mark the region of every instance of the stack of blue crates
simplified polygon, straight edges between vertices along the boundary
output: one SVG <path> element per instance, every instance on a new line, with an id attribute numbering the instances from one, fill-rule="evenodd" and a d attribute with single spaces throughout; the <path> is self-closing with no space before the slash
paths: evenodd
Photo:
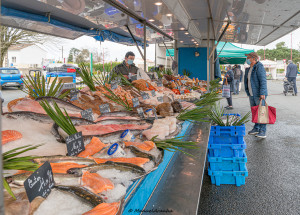
<path id="1" fill-rule="evenodd" d="M 246 144 L 244 140 L 245 132 L 245 125 L 240 126 L 211 126 L 210 136 L 208 144 L 208 159 L 209 165 L 208 170 L 208 174 L 211 178 L 212 184 L 219 186 L 222 184 L 235 184 L 236 186 L 240 186 L 245 184 L 245 178 L 249 175 L 246 167 L 247 157 L 245 152 Z M 236 114 L 228 114 L 231 115 L 240 115 Z"/>

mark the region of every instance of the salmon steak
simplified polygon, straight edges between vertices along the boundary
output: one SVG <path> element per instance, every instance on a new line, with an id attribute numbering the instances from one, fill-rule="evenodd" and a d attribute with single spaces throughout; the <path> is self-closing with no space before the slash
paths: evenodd
<path id="1" fill-rule="evenodd" d="M 118 212 L 120 208 L 120 202 L 116 202 L 112 203 L 104 203 L 100 204 L 91 210 L 83 214 L 84 215 L 116 215 Z"/>
<path id="2" fill-rule="evenodd" d="M 121 158 L 110 158 L 106 159 L 102 158 L 94 158 L 94 161 L 98 164 L 102 163 L 106 163 L 108 161 L 116 162 L 121 163 L 130 163 L 138 166 L 143 167 L 144 164 L 150 161 L 150 159 L 146 158 L 137 157 L 129 158 L 125 158 L 119 157 Z"/>
<path id="3" fill-rule="evenodd" d="M 93 192 L 97 194 L 102 192 L 108 190 L 114 189 L 114 185 L 109 179 L 101 177 L 99 174 L 95 173 L 91 173 L 87 171 L 83 173 L 82 178 L 82 185 L 88 188 Z"/>
<path id="4" fill-rule="evenodd" d="M 124 143 L 126 147 L 131 146 L 133 146 L 145 151 L 149 151 L 156 147 L 155 143 L 151 141 L 145 141 L 143 142 L 124 142 Z"/>
<path id="5" fill-rule="evenodd" d="M 87 158 L 85 157 L 91 156 L 95 154 L 100 151 L 100 150 L 106 146 L 104 143 L 102 143 L 100 139 L 96 137 L 93 137 L 90 143 L 85 146 L 85 150 L 78 154 L 77 156 L 80 157 Z"/>
<path id="6" fill-rule="evenodd" d="M 20 132 L 13 130 L 6 130 L 2 131 L 2 145 L 6 144 L 6 143 L 14 141 L 22 138 L 22 134 Z"/>
<path id="7" fill-rule="evenodd" d="M 82 168 L 88 166 L 86 165 L 79 164 L 72 162 L 62 162 L 58 163 L 50 163 L 53 173 L 67 173 L 67 169 L 68 170 L 72 168 Z"/>
<path id="8" fill-rule="evenodd" d="M 78 132 L 82 132 L 83 136 L 103 135 L 106 134 L 129 129 L 130 130 L 144 130 L 150 127 L 151 125 L 146 123 L 142 125 L 130 124 L 115 124 L 103 125 L 99 124 L 83 125 L 77 126 L 75 127 Z"/>

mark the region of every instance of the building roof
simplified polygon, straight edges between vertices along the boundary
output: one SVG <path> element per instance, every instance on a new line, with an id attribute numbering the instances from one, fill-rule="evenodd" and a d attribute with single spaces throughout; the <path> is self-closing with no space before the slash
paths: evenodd
<path id="1" fill-rule="evenodd" d="M 28 47 L 34 45 L 32 44 L 17 44 L 12 46 L 8 49 L 11 50 L 21 50 Z"/>

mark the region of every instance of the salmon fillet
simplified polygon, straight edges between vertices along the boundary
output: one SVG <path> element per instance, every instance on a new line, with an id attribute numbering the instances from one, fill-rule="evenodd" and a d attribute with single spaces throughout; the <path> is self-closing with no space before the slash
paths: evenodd
<path id="1" fill-rule="evenodd" d="M 134 146 L 140 149 L 145 151 L 149 151 L 156 147 L 155 143 L 151 141 L 146 141 L 142 142 L 124 142 L 125 146 Z"/>
<path id="2" fill-rule="evenodd" d="M 83 136 L 102 135 L 115 132 L 117 131 L 121 131 L 129 129 L 130 130 L 144 130 L 150 127 L 150 125 L 148 124 L 139 125 L 131 124 L 112 124 L 106 125 L 96 124 L 93 124 L 89 125 L 85 125 L 77 126 L 75 127 L 78 132 L 82 132 Z"/>
<path id="3" fill-rule="evenodd" d="M 99 174 L 95 173 L 91 173 L 87 171 L 83 173 L 82 180 L 82 185 L 91 189 L 92 191 L 93 192 L 97 194 L 107 190 L 114 189 L 114 185 L 109 179 L 101 177 Z"/>
<path id="4" fill-rule="evenodd" d="M 124 163 L 130 163 L 141 167 L 146 163 L 150 161 L 148 158 L 134 157 L 132 158 L 112 158 L 106 159 L 98 158 L 94 158 L 94 160 L 97 164 L 104 163 L 108 161 Z"/>
<path id="5" fill-rule="evenodd" d="M 80 168 L 88 166 L 86 165 L 81 165 L 76 163 L 70 162 L 63 162 L 59 163 L 50 163 L 53 173 L 67 173 L 67 170 L 71 168 Z"/>
<path id="6" fill-rule="evenodd" d="M 91 210 L 83 214 L 84 215 L 116 215 L 119 210 L 120 206 L 120 202 L 117 202 L 113 203 L 104 203 L 100 204 Z"/>
<path id="7" fill-rule="evenodd" d="M 93 137 L 90 143 L 85 146 L 85 150 L 78 154 L 77 156 L 80 157 L 87 158 L 85 157 L 91 156 L 95 154 L 101 150 L 101 149 L 105 147 L 105 144 L 101 142 L 101 140 L 99 138 L 95 137 Z"/>
<path id="8" fill-rule="evenodd" d="M 9 142 L 17 140 L 22 138 L 22 134 L 20 132 L 13 130 L 6 130 L 2 131 L 2 145 L 3 145 Z"/>

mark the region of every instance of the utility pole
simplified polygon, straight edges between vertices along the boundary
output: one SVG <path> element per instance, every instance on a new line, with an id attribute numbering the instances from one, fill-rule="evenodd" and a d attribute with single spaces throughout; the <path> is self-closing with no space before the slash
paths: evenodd
<path id="1" fill-rule="evenodd" d="M 264 61 L 265 59 L 265 45 L 264 47 Z"/>
<path id="2" fill-rule="evenodd" d="M 63 45 L 62 47 L 62 62 L 63 60 Z"/>
<path id="3" fill-rule="evenodd" d="M 291 61 L 292 59 L 292 32 L 291 34 Z"/>

